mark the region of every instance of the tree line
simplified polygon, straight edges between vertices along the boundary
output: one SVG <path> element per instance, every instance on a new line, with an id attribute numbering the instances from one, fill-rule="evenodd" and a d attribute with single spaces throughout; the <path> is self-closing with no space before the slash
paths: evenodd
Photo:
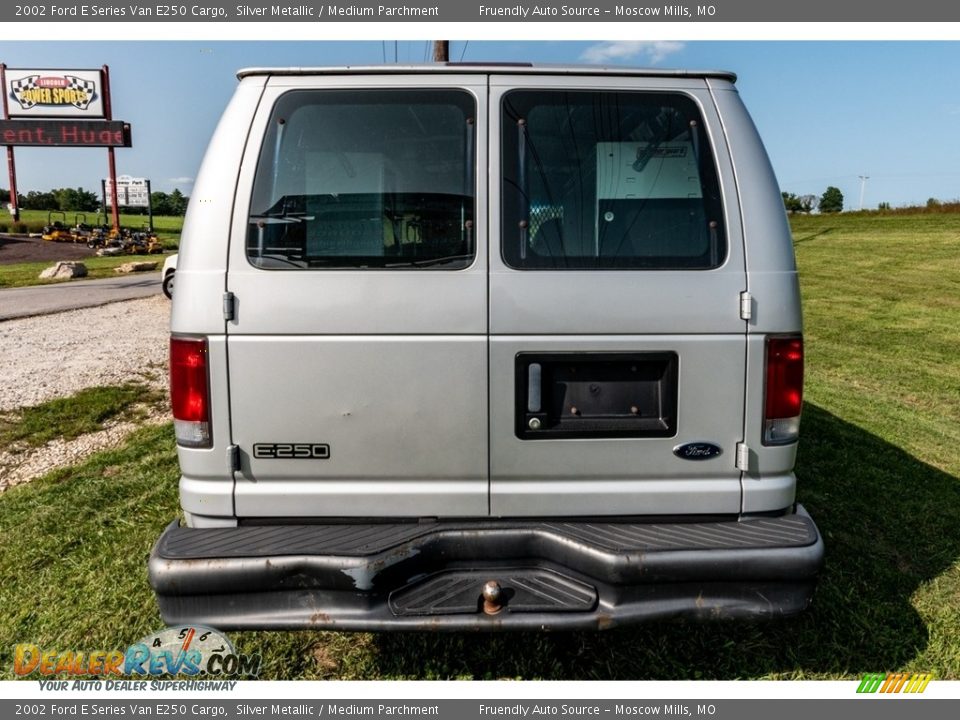
<path id="1" fill-rule="evenodd" d="M 18 207 L 25 210 L 95 212 L 101 210 L 101 200 L 97 193 L 79 188 L 59 188 L 44 192 L 32 190 L 24 194 L 18 193 Z M 151 193 L 151 201 L 154 215 L 181 216 L 185 214 L 189 199 L 177 188 L 170 193 L 156 191 Z M 7 204 L 10 200 L 10 192 L 6 189 L 0 189 L 0 203 Z"/>
<path id="2" fill-rule="evenodd" d="M 809 213 L 816 209 L 823 213 L 842 212 L 844 199 L 842 192 L 834 186 L 829 186 L 821 196 L 809 194 L 800 196 L 785 191 L 781 193 L 785 209 L 790 213 Z"/>

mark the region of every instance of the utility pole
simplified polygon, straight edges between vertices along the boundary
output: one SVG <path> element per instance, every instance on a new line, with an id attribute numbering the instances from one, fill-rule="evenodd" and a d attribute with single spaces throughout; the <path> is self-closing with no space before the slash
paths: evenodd
<path id="1" fill-rule="evenodd" d="M 433 42 L 433 62 L 445 62 L 449 61 L 449 41 L 438 40 Z"/>
<path id="2" fill-rule="evenodd" d="M 859 210 L 863 211 L 864 195 L 866 181 L 869 179 L 869 176 L 860 175 L 859 178 L 861 182 L 860 193 Z"/>

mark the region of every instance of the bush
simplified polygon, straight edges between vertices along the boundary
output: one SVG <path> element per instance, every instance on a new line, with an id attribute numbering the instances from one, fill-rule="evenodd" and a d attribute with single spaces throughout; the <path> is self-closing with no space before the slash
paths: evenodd
<path id="1" fill-rule="evenodd" d="M 829 186 L 820 198 L 819 208 L 822 213 L 838 212 L 842 211 L 844 198 L 842 192 L 837 188 L 833 186 Z"/>

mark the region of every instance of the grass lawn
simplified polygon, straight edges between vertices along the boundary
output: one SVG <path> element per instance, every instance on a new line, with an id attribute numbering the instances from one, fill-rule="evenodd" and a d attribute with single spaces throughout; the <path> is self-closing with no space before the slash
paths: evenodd
<path id="1" fill-rule="evenodd" d="M 262 654 L 264 678 L 436 679 L 441 678 L 616 679 L 855 678 L 866 672 L 906 671 L 931 672 L 938 678 L 960 678 L 960 393 L 960 215 L 881 216 L 852 214 L 793 219 L 804 297 L 807 350 L 807 385 L 798 473 L 800 499 L 812 513 L 827 541 L 827 562 L 813 608 L 799 618 L 773 623 L 655 624 L 604 633 L 384 635 L 313 632 L 231 633 L 241 651 Z M 152 543 L 177 510 L 177 468 L 170 426 L 140 430 L 124 448 L 98 454 L 81 465 L 0 494 L 0 674 L 11 676 L 13 644 L 27 642 L 63 649 L 121 649 L 161 626 L 146 578 L 146 560 Z"/>
<path id="2" fill-rule="evenodd" d="M 103 216 L 93 212 L 80 213 L 72 211 L 61 213 L 54 211 L 52 214 L 44 210 L 20 210 L 21 217 L 19 222 L 25 224 L 31 232 L 37 232 L 45 225 L 52 221 L 59 221 L 71 227 L 78 221 L 85 222 L 90 225 L 105 224 L 110 224 L 112 217 L 108 214 L 105 220 Z M 159 233 L 173 234 L 179 236 L 183 222 L 183 216 L 163 216 L 155 215 L 153 219 L 154 229 Z M 133 230 L 140 230 L 148 225 L 148 215 L 120 213 L 120 223 L 122 227 L 128 227 Z M 16 225 L 8 213 L 0 214 L 0 226 L 5 225 L 9 231 L 14 231 Z"/>
<path id="3" fill-rule="evenodd" d="M 162 264 L 166 254 L 177 249 L 183 224 L 183 217 L 154 216 L 154 228 L 165 250 L 165 255 L 128 255 L 109 257 L 86 257 L 79 260 L 89 269 L 85 279 L 99 279 L 116 276 L 112 269 L 124 263 L 136 261 L 159 261 L 158 270 Z M 58 280 L 38 280 L 39 273 L 51 265 L 53 261 L 43 261 L 0 265 L 0 288 L 8 288 L 70 281 Z M 31 232 L 38 232 L 48 221 L 48 211 L 22 210 L 21 220 Z M 120 214 L 121 226 L 139 230 L 147 225 L 147 216 Z M 0 232 L 15 231 L 15 223 L 7 216 L 0 216 Z M 67 225 L 72 226 L 80 213 L 67 212 Z M 86 213 L 86 223 L 97 224 L 97 213 Z M 54 212 L 53 219 L 62 221 L 62 216 Z"/>
<path id="4" fill-rule="evenodd" d="M 41 280 L 37 277 L 45 269 L 53 265 L 53 261 L 45 261 L 4 265 L 0 265 L 0 288 L 9 288 L 70 282 L 70 280 Z M 159 272 L 167 255 L 162 253 L 152 255 L 128 255 L 108 257 L 91 257 L 79 259 L 89 271 L 86 277 L 77 280 L 100 279 L 118 276 L 114 269 L 125 263 L 134 262 L 157 262 L 156 272 Z"/>
<path id="5" fill-rule="evenodd" d="M 138 414 L 132 410 L 136 405 L 155 403 L 163 400 L 161 392 L 138 383 L 129 383 L 121 385 L 94 387 L 85 389 L 68 398 L 59 398 L 34 406 L 7 413 L 0 413 L 0 448 L 8 449 L 12 446 L 29 447 L 39 447 L 54 439 L 68 440 L 103 429 L 105 423 L 114 418 L 137 420 Z"/>

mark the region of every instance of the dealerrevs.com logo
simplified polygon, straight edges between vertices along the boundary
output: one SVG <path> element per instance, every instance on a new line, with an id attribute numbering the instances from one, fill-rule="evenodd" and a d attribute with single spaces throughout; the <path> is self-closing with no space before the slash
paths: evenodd
<path id="1" fill-rule="evenodd" d="M 14 673 L 21 677 L 37 674 L 41 676 L 60 676 L 78 678 L 121 676 L 181 676 L 254 677 L 260 672 L 260 655 L 242 655 L 237 653 L 231 641 L 216 629 L 202 626 L 179 626 L 167 628 L 152 634 L 122 650 L 101 650 L 87 651 L 46 649 L 33 644 L 18 644 L 14 652 Z"/>

